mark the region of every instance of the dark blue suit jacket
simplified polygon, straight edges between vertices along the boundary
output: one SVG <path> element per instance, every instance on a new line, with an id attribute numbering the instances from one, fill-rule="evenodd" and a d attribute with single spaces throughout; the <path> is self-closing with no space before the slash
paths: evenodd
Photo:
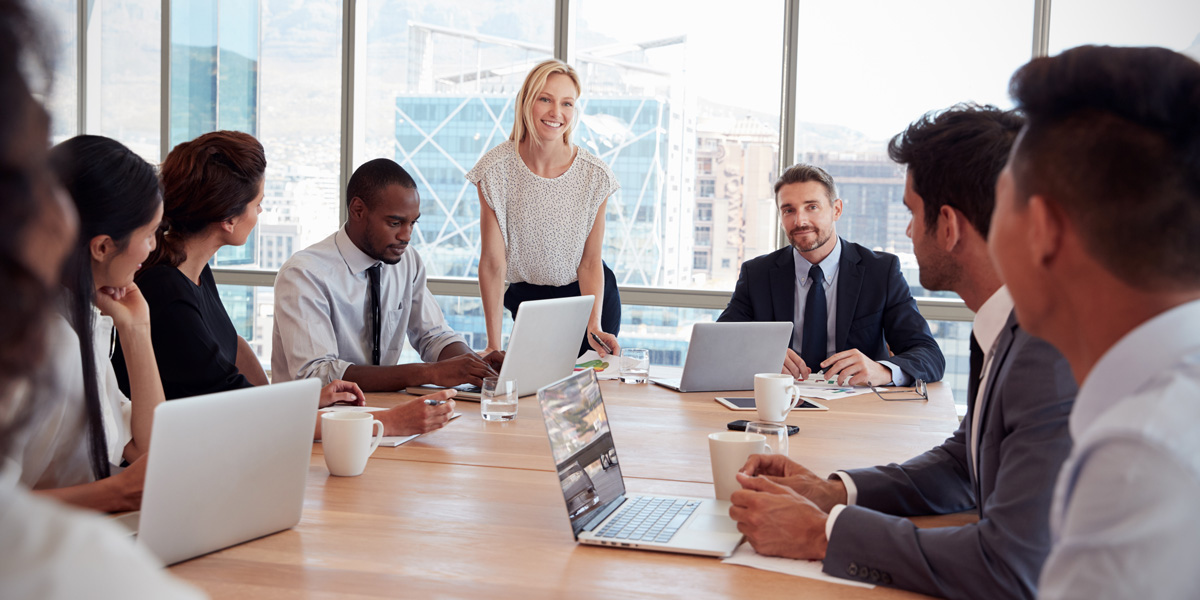
<path id="1" fill-rule="evenodd" d="M 940 381 L 945 371 L 945 359 L 925 320 L 921 315 L 900 270 L 898 257 L 891 254 L 874 252 L 860 245 L 842 240 L 842 249 L 838 277 L 835 349 L 838 353 L 855 347 L 875 361 L 888 360 L 912 377 L 931 382 Z M 794 321 L 795 257 L 789 246 L 744 263 L 731 300 L 717 321 Z"/>

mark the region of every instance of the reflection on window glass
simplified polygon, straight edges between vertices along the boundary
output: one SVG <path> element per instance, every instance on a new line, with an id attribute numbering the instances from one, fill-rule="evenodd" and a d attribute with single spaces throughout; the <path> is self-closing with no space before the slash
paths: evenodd
<path id="1" fill-rule="evenodd" d="M 839 235 L 865 246 L 899 255 L 914 295 L 931 295 L 919 287 L 911 242 L 904 233 L 910 216 L 902 203 L 905 170 L 891 162 L 886 155 L 886 142 L 926 112 L 967 101 L 1011 107 L 1006 83 L 1015 69 L 1029 60 L 1031 54 L 1033 5 L 1029 2 L 962 3 L 954 0 L 916 0 L 902 3 L 885 0 L 853 0 L 842 2 L 804 2 L 798 53 L 796 161 L 815 164 L 828 170 L 835 180 L 845 209 L 837 228 Z M 849 26 L 807 26 L 803 23 L 853 24 Z M 952 293 L 940 292 L 934 295 L 954 297 Z"/>
<path id="2" fill-rule="evenodd" d="M 580 104 L 585 114 L 576 141 L 610 164 L 623 187 L 608 201 L 604 257 L 622 285 L 732 289 L 743 261 L 775 249 L 772 181 L 777 177 L 783 3 L 761 0 L 739 2 L 737 11 L 723 11 L 719 20 L 708 10 L 682 10 L 677 2 L 634 0 L 580 0 L 577 25 L 577 65 L 586 91 Z M 708 245 L 701 247 L 694 230 L 697 220 L 712 222 Z"/>
<path id="3" fill-rule="evenodd" d="M 475 277 L 479 253 L 479 206 L 475 187 L 463 177 L 486 151 L 506 140 L 511 132 L 513 100 L 526 74 L 535 64 L 552 56 L 554 4 L 552 0 L 517 0 L 506 2 L 475 0 L 448 2 L 429 0 L 367 0 L 358 2 L 358 11 L 366 11 L 367 49 L 365 58 L 366 127 L 356 159 L 359 164 L 378 157 L 393 158 L 415 177 L 421 197 L 421 218 L 413 239 L 431 276 Z"/>
<path id="4" fill-rule="evenodd" d="M 105 0 L 95 4 L 101 29 L 101 47 L 98 53 L 90 47 L 89 61 L 100 61 L 100 78 L 99 111 L 89 105 L 89 114 L 99 114 L 99 124 L 88 123 L 89 130 L 118 140 L 153 164 L 159 164 L 161 157 L 160 139 L 161 73 L 161 0 Z"/>
<path id="5" fill-rule="evenodd" d="M 330 235 L 339 226 L 340 105 L 341 87 L 341 3 L 337 0 L 172 0 L 171 112 L 170 133 L 173 145 L 217 129 L 239 130 L 256 136 L 264 147 L 268 163 L 264 187 L 263 212 L 245 246 L 222 248 L 210 263 L 215 267 L 277 270 L 293 253 Z M 269 365 L 273 299 L 270 288 L 240 288 L 224 286 L 221 293 L 231 317 L 239 306 L 235 325 L 265 363 Z"/>
<path id="6" fill-rule="evenodd" d="M 56 144 L 78 133 L 77 103 L 78 68 L 77 61 L 77 2 L 73 0 L 43 0 L 35 4 L 41 8 L 45 27 L 55 34 L 55 72 L 50 74 L 53 78 L 49 97 L 43 100 L 51 117 L 51 143 Z"/>
<path id="7" fill-rule="evenodd" d="M 1049 51 L 1052 55 L 1072 47 L 1085 44 L 1099 44 L 1129 46 L 1161 46 L 1187 54 L 1200 61 L 1200 3 L 1175 0 L 1146 0 L 1134 3 L 1121 0 L 1054 0 L 1051 4 Z"/>

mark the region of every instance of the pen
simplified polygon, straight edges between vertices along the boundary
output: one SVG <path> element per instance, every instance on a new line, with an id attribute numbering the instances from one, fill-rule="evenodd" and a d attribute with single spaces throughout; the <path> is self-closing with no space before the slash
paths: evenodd
<path id="1" fill-rule="evenodd" d="M 611 354 L 612 352 L 611 348 L 593 332 L 589 332 L 591 336 L 607 353 Z"/>
<path id="2" fill-rule="evenodd" d="M 427 405 L 432 406 L 436 406 L 441 405 L 446 403 L 446 400 L 441 400 L 427 399 L 423 401 Z"/>

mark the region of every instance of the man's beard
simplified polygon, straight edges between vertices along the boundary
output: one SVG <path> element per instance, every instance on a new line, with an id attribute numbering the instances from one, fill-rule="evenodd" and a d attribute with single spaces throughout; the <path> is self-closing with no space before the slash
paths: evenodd
<path id="1" fill-rule="evenodd" d="M 816 240 L 810 244 L 805 244 L 796 240 L 796 234 L 801 233 L 801 229 L 797 228 L 789 231 L 789 240 L 796 249 L 801 252 L 809 252 L 815 250 L 828 242 L 832 236 L 832 232 L 826 232 L 816 228 L 809 230 L 816 233 Z"/>

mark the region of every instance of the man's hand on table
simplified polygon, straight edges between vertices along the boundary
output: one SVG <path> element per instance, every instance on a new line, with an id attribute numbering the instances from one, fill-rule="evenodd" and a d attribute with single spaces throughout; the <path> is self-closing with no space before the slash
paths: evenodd
<path id="1" fill-rule="evenodd" d="M 827 543 L 825 528 L 828 515 L 809 500 L 791 489 L 761 476 L 754 477 L 739 473 L 737 478 L 743 489 L 732 493 L 729 516 L 737 522 L 738 530 L 744 534 L 756 552 L 765 555 L 801 559 L 824 559 Z"/>
<path id="2" fill-rule="evenodd" d="M 820 478 L 810 470 L 783 455 L 773 454 L 756 454 L 749 457 L 740 472 L 750 477 L 762 477 L 802 495 L 827 514 L 837 504 L 845 504 L 848 500 L 845 486 L 839 478 L 829 479 Z"/>
<path id="3" fill-rule="evenodd" d="M 386 410 L 373 413 L 377 419 L 384 423 L 384 436 L 395 436 L 413 435 L 427 433 L 444 427 L 455 410 L 455 403 L 452 399 L 457 392 L 452 389 L 447 389 L 403 403 Z M 432 405 L 427 400 L 435 401 Z M 440 400 L 445 403 L 437 404 Z"/>

